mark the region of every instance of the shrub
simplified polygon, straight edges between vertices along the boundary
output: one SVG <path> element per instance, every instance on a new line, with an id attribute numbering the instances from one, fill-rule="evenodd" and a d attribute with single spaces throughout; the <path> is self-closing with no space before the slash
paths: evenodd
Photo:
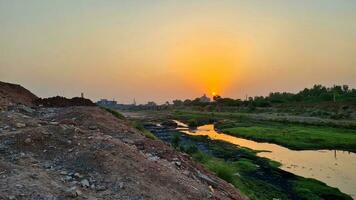
<path id="1" fill-rule="evenodd" d="M 196 128 L 198 125 L 198 121 L 195 119 L 190 120 L 188 122 L 188 126 L 194 128 Z"/>
<path id="2" fill-rule="evenodd" d="M 181 140 L 180 135 L 179 134 L 175 134 L 172 139 L 171 142 L 174 148 L 177 148 L 178 147 Z"/>
<path id="3" fill-rule="evenodd" d="M 142 123 L 135 121 L 133 123 L 132 121 L 132 126 L 137 129 L 141 131 L 145 131 L 145 129 Z"/>
<path id="4" fill-rule="evenodd" d="M 211 163 L 208 168 L 214 172 L 215 172 L 217 176 L 226 181 L 230 183 L 233 183 L 234 172 L 233 171 L 229 166 L 224 163 L 222 163 L 218 161 Z"/>

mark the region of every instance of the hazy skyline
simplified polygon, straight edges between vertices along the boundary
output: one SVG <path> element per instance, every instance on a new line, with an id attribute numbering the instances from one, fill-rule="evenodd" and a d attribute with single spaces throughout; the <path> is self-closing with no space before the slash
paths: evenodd
<path id="1" fill-rule="evenodd" d="M 265 95 L 272 91 L 289 91 L 294 92 L 318 83 L 330 86 L 334 84 L 346 84 L 356 88 L 356 1 L 340 0 L 302 0 L 296 1 L 280 0 L 260 1 L 256 0 L 244 1 L 233 0 L 177 1 L 135 1 L 55 0 L 51 1 L 31 0 L 0 0 L 0 80 L 21 84 L 36 94 L 42 97 L 61 95 L 69 97 L 79 96 L 81 92 L 94 100 L 101 98 L 114 98 L 120 102 L 129 103 L 135 98 L 140 104 L 152 100 L 162 103 L 166 100 L 192 98 L 207 93 L 217 92 L 223 96 L 238 98 L 244 98 L 246 94 L 250 96 Z"/>

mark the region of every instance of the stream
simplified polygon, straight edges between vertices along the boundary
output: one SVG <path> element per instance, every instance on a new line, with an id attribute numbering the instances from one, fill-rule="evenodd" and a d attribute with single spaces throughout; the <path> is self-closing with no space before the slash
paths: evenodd
<path id="1" fill-rule="evenodd" d="M 177 130 L 185 134 L 193 136 L 207 136 L 213 140 L 219 140 L 231 143 L 243 147 L 249 148 L 253 150 L 264 151 L 257 154 L 258 156 L 268 158 L 272 160 L 280 162 L 282 165 L 280 168 L 291 173 L 308 178 L 313 178 L 322 181 L 330 186 L 338 188 L 343 192 L 350 195 L 355 199 L 356 197 L 356 154 L 351 152 L 332 150 L 309 150 L 297 151 L 289 149 L 279 145 L 268 143 L 262 143 L 216 132 L 213 124 L 204 125 L 199 127 L 195 130 L 188 129 L 186 125 L 178 121 L 174 121 L 178 124 Z"/>

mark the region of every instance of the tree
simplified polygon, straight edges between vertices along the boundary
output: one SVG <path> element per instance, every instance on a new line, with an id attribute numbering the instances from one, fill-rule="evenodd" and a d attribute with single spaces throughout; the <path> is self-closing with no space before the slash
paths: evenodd
<path id="1" fill-rule="evenodd" d="M 183 105 L 183 101 L 181 100 L 173 100 L 173 105 L 176 106 L 182 106 Z"/>

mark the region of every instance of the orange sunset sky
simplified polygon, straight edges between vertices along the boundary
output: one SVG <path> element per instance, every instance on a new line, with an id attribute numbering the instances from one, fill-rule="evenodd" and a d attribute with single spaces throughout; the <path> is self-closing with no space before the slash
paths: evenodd
<path id="1" fill-rule="evenodd" d="M 167 100 L 191 98 L 214 92 L 234 98 L 244 98 L 246 94 L 250 96 L 265 95 L 272 91 L 287 91 L 294 92 L 317 83 L 329 86 L 336 84 L 346 84 L 356 88 L 356 1 L 336 0 L 273 0 L 269 1 L 209 0 L 183 1 L 161 0 L 143 1 L 132 0 L 128 1 L 60 0 L 49 1 L 33 0 L 0 0 L 0 80 L 22 84 L 41 97 L 60 95 L 69 97 L 79 96 L 82 91 L 90 99 L 113 98 L 124 103 L 131 103 L 134 97 L 140 104 L 152 100 L 161 103 Z"/>

